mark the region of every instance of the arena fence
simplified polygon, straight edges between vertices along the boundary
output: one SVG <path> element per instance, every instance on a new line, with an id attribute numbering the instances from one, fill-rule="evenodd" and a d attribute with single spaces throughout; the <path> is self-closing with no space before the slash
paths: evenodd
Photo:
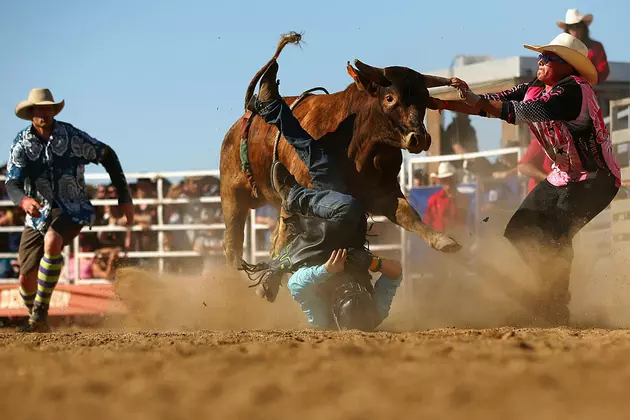
<path id="1" fill-rule="evenodd" d="M 201 253 L 191 250 L 164 250 L 164 232 L 183 231 L 220 230 L 224 231 L 225 227 L 223 223 L 205 224 L 168 224 L 164 216 L 164 208 L 169 205 L 190 203 L 196 200 L 201 203 L 220 203 L 220 197 L 202 197 L 198 199 L 183 198 L 171 199 L 164 196 L 164 180 L 190 177 L 219 176 L 219 170 L 202 171 L 127 173 L 127 177 L 130 182 L 139 179 L 150 179 L 155 181 L 156 198 L 135 199 L 133 203 L 157 206 L 157 222 L 148 227 L 149 231 L 158 232 L 157 251 L 120 252 L 119 256 L 131 259 L 157 259 L 158 269 L 163 273 L 166 259 L 186 257 L 201 257 Z M 406 161 L 399 175 L 399 181 L 408 194 L 413 184 L 413 166 L 432 162 L 464 160 L 481 157 L 493 157 L 516 153 L 519 157 L 521 152 L 517 147 L 469 154 L 433 157 L 414 157 Z M 252 263 L 268 258 L 268 253 L 257 239 L 257 232 L 268 230 L 267 225 L 256 223 L 256 210 L 251 210 L 246 226 L 244 244 L 244 257 Z M 72 245 L 64 248 L 64 255 L 68 262 L 71 249 L 74 256 L 72 260 L 73 272 L 70 276 L 68 263 L 64 268 L 64 277 L 69 284 L 84 284 L 107 283 L 107 280 L 80 278 L 80 266 L 82 258 L 93 258 L 97 252 L 80 252 L 80 238 L 76 237 Z M 410 234 L 402 228 L 398 228 L 399 234 L 397 242 L 371 245 L 370 249 L 375 252 L 396 252 L 407 272 L 407 260 L 410 255 L 408 243 Z M 90 231 L 86 227 L 83 232 L 125 232 L 129 230 L 137 232 L 148 230 L 139 226 L 128 227 L 105 225 L 107 226 L 93 226 Z M 108 174 L 86 174 L 87 184 L 109 184 Z M 117 205 L 117 199 L 92 199 L 93 206 Z M 19 232 L 23 231 L 23 226 L 0 226 L 0 233 Z M 392 223 L 384 217 L 376 216 L 370 218 L 370 223 Z M 17 258 L 17 253 L 2 252 L 0 258 Z M 13 202 L 6 200 L 0 202 L 0 207 L 13 207 Z M 1 279 L 0 283 L 15 283 L 18 279 Z M 478 198 L 477 205 L 482 201 Z"/>

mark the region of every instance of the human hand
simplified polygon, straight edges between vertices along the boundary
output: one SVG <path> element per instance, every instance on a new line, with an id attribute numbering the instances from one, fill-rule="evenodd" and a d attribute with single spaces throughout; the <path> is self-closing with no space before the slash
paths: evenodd
<path id="1" fill-rule="evenodd" d="M 37 218 L 41 217 L 40 209 L 42 208 L 41 204 L 36 200 L 29 197 L 27 197 L 22 200 L 21 206 L 24 211 L 32 217 Z"/>
<path id="2" fill-rule="evenodd" d="M 126 220 L 125 223 L 126 226 L 132 226 L 134 222 L 134 205 L 131 203 L 123 203 L 119 204 L 119 206 L 120 211 L 124 214 Z"/>
<path id="3" fill-rule="evenodd" d="M 456 89 L 460 92 L 460 98 L 465 99 L 467 93 L 470 89 L 466 82 L 458 78 L 451 78 L 450 86 Z"/>
<path id="4" fill-rule="evenodd" d="M 330 257 L 328 261 L 324 265 L 327 272 L 331 274 L 336 274 L 344 271 L 345 267 L 345 263 L 347 258 L 347 249 L 340 249 L 332 252 Z"/>

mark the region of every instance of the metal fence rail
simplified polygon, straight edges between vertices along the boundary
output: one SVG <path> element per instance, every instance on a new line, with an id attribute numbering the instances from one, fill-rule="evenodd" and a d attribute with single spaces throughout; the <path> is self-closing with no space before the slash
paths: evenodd
<path id="1" fill-rule="evenodd" d="M 164 180 L 183 177 L 220 176 L 219 170 L 187 171 L 132 173 L 125 174 L 128 179 L 150 179 L 155 182 L 157 198 L 147 199 L 134 199 L 134 204 L 145 204 L 157 206 L 157 222 L 146 229 L 136 225 L 130 228 L 119 226 L 93 226 L 90 231 L 85 228 L 84 232 L 125 232 L 129 230 L 134 232 L 147 231 L 158 232 L 157 251 L 120 252 L 120 255 L 130 258 L 141 258 L 158 259 L 158 269 L 163 273 L 165 259 L 184 257 L 202 257 L 200 253 L 190 250 L 177 250 L 165 251 L 164 246 L 164 232 L 180 231 L 225 230 L 224 223 L 202 224 L 168 224 L 164 219 L 164 207 L 172 204 L 205 203 L 220 203 L 220 197 L 202 197 L 198 199 L 180 198 L 175 199 L 165 198 L 163 188 Z M 482 157 L 496 157 L 509 154 L 515 154 L 520 158 L 522 150 L 518 148 L 506 148 L 495 150 L 457 155 L 412 157 L 406 160 L 399 174 L 399 180 L 404 192 L 408 194 L 413 184 L 413 169 L 414 165 L 436 162 L 472 159 Z M 268 258 L 269 251 L 260 248 L 257 238 L 257 232 L 268 230 L 267 225 L 256 223 L 256 210 L 252 209 L 246 223 L 244 243 L 244 258 L 253 263 Z M 74 277 L 69 279 L 69 268 L 67 264 L 64 268 L 66 277 L 71 284 L 79 284 L 104 283 L 106 280 L 80 278 L 80 259 L 93 257 L 96 252 L 80 252 L 80 238 L 76 237 L 72 245 L 63 249 L 67 262 L 72 248 L 74 257 L 73 261 Z M 371 245 L 370 249 L 376 252 L 393 251 L 399 252 L 405 276 L 409 275 L 408 270 L 408 232 L 398 226 L 399 236 L 397 242 Z M 86 174 L 85 178 L 93 184 L 103 181 L 109 184 L 109 176 L 105 174 Z M 118 205 L 117 199 L 92 199 L 93 206 Z M 19 232 L 23 230 L 23 226 L 13 226 L 9 227 L 0 227 L 0 233 Z M 370 219 L 370 223 L 383 223 L 392 224 L 389 220 L 381 216 L 375 216 Z M 17 258 L 17 253 L 0 253 L 0 258 Z M 0 207 L 14 207 L 12 202 L 5 200 L 0 201 Z M 17 279 L 5 279 L 0 282 L 15 282 Z M 479 195 L 476 201 L 478 207 L 482 203 Z"/>

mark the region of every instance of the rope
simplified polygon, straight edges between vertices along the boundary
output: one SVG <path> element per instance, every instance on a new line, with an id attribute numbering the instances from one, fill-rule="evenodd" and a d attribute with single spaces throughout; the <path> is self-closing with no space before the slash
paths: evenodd
<path id="1" fill-rule="evenodd" d="M 290 110 L 293 110 L 299 103 L 303 101 L 306 97 L 311 96 L 312 92 L 318 91 L 322 91 L 326 94 L 330 94 L 325 88 L 321 87 L 316 87 L 303 92 L 290 106 Z M 278 130 L 274 144 L 273 157 L 274 155 L 273 163 L 279 159 L 278 152 L 278 148 L 279 142 L 281 135 L 280 131 Z"/>

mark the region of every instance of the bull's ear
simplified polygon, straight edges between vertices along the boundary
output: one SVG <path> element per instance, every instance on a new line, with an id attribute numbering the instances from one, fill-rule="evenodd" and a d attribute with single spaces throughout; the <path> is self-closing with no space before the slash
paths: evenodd
<path id="1" fill-rule="evenodd" d="M 352 67 L 351 63 L 347 61 L 347 71 L 350 76 L 354 81 L 356 85 L 359 89 L 363 90 L 369 93 L 370 95 L 375 96 L 377 92 L 377 86 L 371 81 L 366 77 L 362 76 L 358 70 Z"/>

